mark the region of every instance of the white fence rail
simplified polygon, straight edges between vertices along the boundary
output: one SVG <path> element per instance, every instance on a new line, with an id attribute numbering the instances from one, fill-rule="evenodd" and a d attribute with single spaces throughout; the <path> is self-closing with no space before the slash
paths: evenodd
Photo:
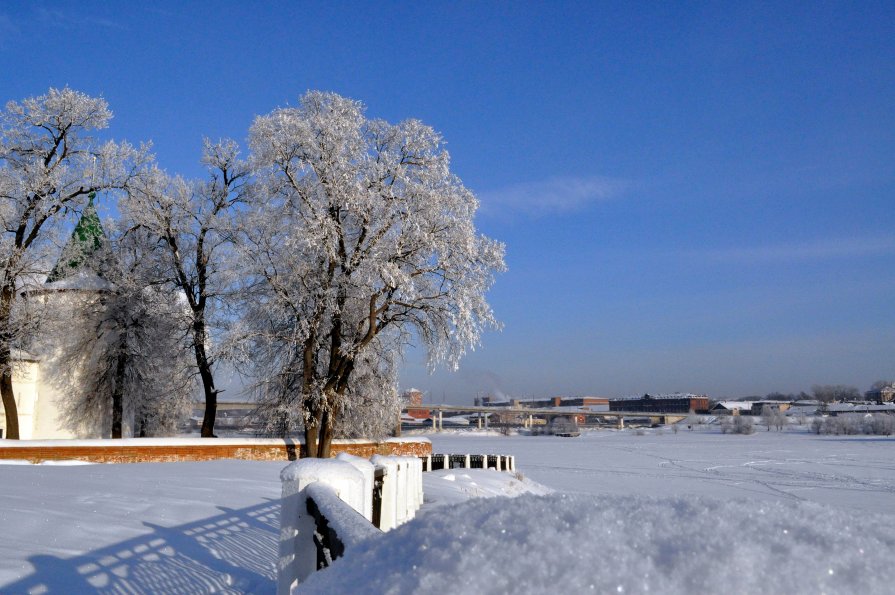
<path id="1" fill-rule="evenodd" d="M 401 457 L 376 455 L 370 460 L 378 469 L 382 469 L 383 473 L 381 491 L 381 503 L 379 521 L 379 528 L 385 531 L 391 530 L 413 518 L 423 502 L 422 477 L 422 461 L 416 457 Z"/>
<path id="2" fill-rule="evenodd" d="M 281 523 L 278 565 L 278 595 L 287 595 L 313 572 L 330 564 L 361 541 L 396 527 L 412 519 L 422 503 L 422 461 L 416 457 L 397 457 L 375 456 L 372 461 L 349 455 L 340 455 L 335 459 L 302 459 L 289 465 L 281 472 L 282 490 Z M 379 493 L 378 529 L 374 522 L 374 491 Z M 380 478 L 377 486 L 377 470 Z"/>
<path id="3" fill-rule="evenodd" d="M 515 472 L 515 457 L 511 455 L 471 454 L 434 454 L 421 457 L 424 471 L 459 468 L 476 469 L 493 469 L 501 471 Z"/>
<path id="4" fill-rule="evenodd" d="M 515 457 L 503 455 L 435 454 L 422 457 L 374 456 L 370 460 L 342 453 L 334 459 L 300 459 L 281 471 L 282 496 L 277 589 L 278 595 L 290 595 L 302 581 L 315 571 L 327 566 L 363 541 L 397 527 L 413 518 L 423 503 L 423 472 L 441 469 L 462 468 L 494 469 L 500 471 L 515 471 Z"/>

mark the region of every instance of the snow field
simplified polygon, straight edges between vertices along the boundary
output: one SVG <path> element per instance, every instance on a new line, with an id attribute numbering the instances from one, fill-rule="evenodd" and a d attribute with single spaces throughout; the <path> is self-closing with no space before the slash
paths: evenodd
<path id="1" fill-rule="evenodd" d="M 414 521 L 358 547 L 331 568 L 312 577 L 302 592 L 427 593 L 581 592 L 618 593 L 892 593 L 895 525 L 895 438 L 816 436 L 805 431 L 759 432 L 751 436 L 727 435 L 702 428 L 693 432 L 592 431 L 576 439 L 448 433 L 430 435 L 434 451 L 515 454 L 520 477 L 490 470 L 453 469 L 424 474 L 426 503 Z M 199 463 L 64 466 L 0 464 L 0 593 L 265 593 L 274 591 L 283 462 L 216 461 Z M 533 482 L 568 493 L 507 499 L 482 497 L 549 491 Z"/>
<path id="2" fill-rule="evenodd" d="M 517 469 L 526 477 L 560 491 L 594 494 L 686 496 L 710 496 L 727 500 L 736 498 L 754 501 L 810 501 L 864 511 L 888 513 L 895 510 L 895 437 L 863 436 L 819 436 L 799 427 L 783 432 L 766 432 L 762 427 L 752 435 L 723 435 L 717 429 L 703 426 L 694 431 L 682 430 L 676 434 L 666 429 L 647 430 L 640 435 L 637 430 L 584 432 L 579 438 L 483 435 L 472 432 L 429 433 L 434 452 L 488 452 L 515 455 Z"/>

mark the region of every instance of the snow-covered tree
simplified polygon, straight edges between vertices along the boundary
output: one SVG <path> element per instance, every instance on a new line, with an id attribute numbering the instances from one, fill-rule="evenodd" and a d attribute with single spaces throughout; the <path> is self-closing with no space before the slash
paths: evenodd
<path id="1" fill-rule="evenodd" d="M 140 172 L 147 157 L 145 150 L 138 150 L 125 143 L 100 142 L 89 135 L 90 131 L 106 128 L 112 115 L 105 101 L 70 89 L 49 89 L 47 94 L 26 99 L 20 102 L 10 101 L 0 115 L 0 393 L 4 407 L 8 438 L 19 438 L 18 419 L 12 385 L 12 350 L 27 340 L 25 328 L 16 321 L 15 305 L 18 292 L 26 282 L 47 273 L 55 232 L 67 216 L 83 207 L 90 193 L 98 190 L 124 187 Z"/>
<path id="2" fill-rule="evenodd" d="M 475 197 L 450 170 L 449 158 L 439 134 L 415 119 L 395 124 L 366 118 L 361 103 L 330 93 L 310 92 L 301 98 L 299 107 L 278 109 L 255 120 L 250 132 L 252 159 L 258 175 L 252 191 L 253 212 L 244 227 L 245 265 L 253 289 L 243 322 L 245 358 L 265 374 L 258 386 L 265 401 L 279 403 L 302 421 L 308 455 L 327 457 L 337 428 L 363 392 L 354 386 L 361 367 L 374 376 L 381 373 L 382 360 L 366 363 L 370 352 L 391 347 L 396 362 L 403 347 L 414 337 L 427 347 L 430 366 L 444 361 L 455 368 L 467 349 L 476 346 L 484 329 L 498 326 L 484 296 L 496 271 L 504 270 L 503 245 L 477 233 L 473 221 L 478 204 Z"/>
<path id="3" fill-rule="evenodd" d="M 762 408 L 761 413 L 761 418 L 762 422 L 766 427 L 768 432 L 773 427 L 780 431 L 788 423 L 785 414 L 781 411 L 779 407 L 765 404 Z"/>
<path id="4" fill-rule="evenodd" d="M 208 181 L 190 183 L 178 178 L 172 178 L 157 169 L 140 184 L 135 184 L 119 207 L 132 225 L 140 225 L 161 239 L 171 283 L 182 291 L 186 298 L 190 313 L 184 333 L 190 336 L 189 344 L 202 385 L 205 399 L 205 411 L 201 431 L 202 437 L 213 437 L 218 391 L 215 386 L 213 370 L 216 358 L 211 341 L 213 331 L 221 327 L 220 307 L 234 281 L 232 262 L 232 239 L 234 232 L 234 210 L 241 200 L 241 193 L 250 173 L 246 164 L 239 159 L 237 145 L 232 140 L 213 143 L 205 139 L 203 161 L 209 172 Z"/>
<path id="5" fill-rule="evenodd" d="M 104 434 L 118 439 L 128 434 L 138 436 L 170 434 L 189 411 L 193 387 L 185 354 L 183 319 L 188 318 L 188 307 L 179 290 L 165 281 L 156 237 L 143 229 L 133 228 L 112 238 L 103 249 L 95 251 L 67 276 L 48 285 L 41 295 L 52 295 L 51 308 L 44 314 L 41 337 L 50 373 L 62 395 L 62 417 L 68 427 L 76 432 L 100 428 Z"/>

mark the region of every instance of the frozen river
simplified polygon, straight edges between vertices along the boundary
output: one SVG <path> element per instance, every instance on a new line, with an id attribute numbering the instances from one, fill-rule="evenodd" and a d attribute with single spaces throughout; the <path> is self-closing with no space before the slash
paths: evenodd
<path id="1" fill-rule="evenodd" d="M 558 490 L 596 494 L 628 494 L 661 496 L 704 495 L 727 499 L 734 498 L 781 500 L 805 500 L 870 511 L 891 513 L 895 508 L 895 437 L 821 436 L 796 428 L 781 433 L 760 429 L 753 435 L 723 435 L 715 428 L 701 427 L 694 431 L 649 430 L 639 433 L 633 430 L 584 432 L 578 439 L 541 436 L 511 436 L 443 433 L 430 435 L 434 452 L 508 454 L 515 455 L 517 468 L 527 477 Z"/>

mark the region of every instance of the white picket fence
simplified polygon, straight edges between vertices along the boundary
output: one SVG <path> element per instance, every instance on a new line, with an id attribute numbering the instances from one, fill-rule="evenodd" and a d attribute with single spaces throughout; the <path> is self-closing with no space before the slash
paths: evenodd
<path id="1" fill-rule="evenodd" d="M 282 490 L 281 525 L 277 568 L 278 580 L 277 595 L 288 595 L 310 574 L 326 566 L 365 539 L 394 528 L 412 519 L 423 502 L 422 462 L 418 457 L 376 456 L 369 460 L 341 453 L 336 459 L 303 459 L 293 462 L 281 472 Z M 380 494 L 378 526 L 374 525 L 374 493 Z"/>
<path id="2" fill-rule="evenodd" d="M 436 470 L 460 468 L 473 469 L 493 469 L 501 471 L 515 472 L 515 457 L 511 455 L 486 455 L 464 454 L 431 454 L 420 458 L 423 464 L 423 470 L 427 472 Z"/>
<path id="3" fill-rule="evenodd" d="M 363 541 L 397 527 L 413 518 L 423 503 L 423 471 L 458 468 L 515 471 L 515 457 L 505 455 L 436 454 L 416 457 L 387 456 L 375 455 L 369 460 L 343 453 L 332 459 L 302 459 L 294 462 L 281 471 L 282 491 L 281 524 L 277 570 L 277 595 L 291 595 L 305 578 L 317 570 L 327 566 Z"/>

